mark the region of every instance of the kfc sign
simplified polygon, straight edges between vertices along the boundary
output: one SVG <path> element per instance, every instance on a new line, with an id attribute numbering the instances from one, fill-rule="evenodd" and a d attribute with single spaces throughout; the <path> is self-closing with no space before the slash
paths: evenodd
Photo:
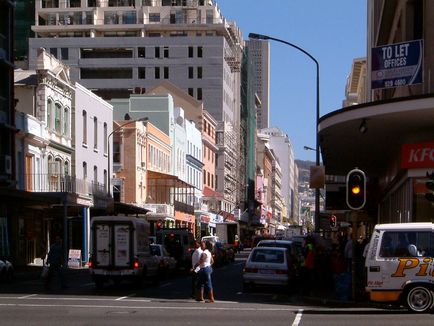
<path id="1" fill-rule="evenodd" d="M 401 167 L 409 169 L 414 168 L 434 168 L 434 142 L 426 142 L 428 143 L 410 144 L 406 144 L 402 145 L 401 163 Z"/>

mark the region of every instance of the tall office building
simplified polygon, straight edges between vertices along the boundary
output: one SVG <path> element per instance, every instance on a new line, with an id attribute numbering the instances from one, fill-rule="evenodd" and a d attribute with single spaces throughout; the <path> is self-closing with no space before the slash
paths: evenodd
<path id="1" fill-rule="evenodd" d="M 246 42 L 246 46 L 249 50 L 249 56 L 254 70 L 253 85 L 254 91 L 257 95 L 260 101 L 257 111 L 257 129 L 269 128 L 270 120 L 270 46 L 268 41 L 256 40 L 252 39 L 247 41 Z"/>
<path id="2" fill-rule="evenodd" d="M 217 131 L 224 135 L 219 143 L 222 167 L 219 171 L 217 190 L 223 193 L 225 189 L 233 189 L 243 182 L 231 162 L 237 164 L 236 155 L 239 151 L 240 99 L 240 65 L 244 42 L 240 31 L 234 22 L 227 21 L 222 15 L 215 1 L 210 0 L 35 0 L 35 25 L 31 27 L 36 36 L 29 43 L 29 66 L 34 68 L 37 48 L 43 47 L 70 66 L 71 78 L 105 99 L 118 98 L 128 98 L 131 93 L 143 93 L 156 86 L 164 80 L 168 80 L 198 100 L 203 101 L 205 109 L 218 121 L 221 128 Z M 235 201 L 227 204 L 227 211 L 235 207 Z M 225 196 L 230 202 L 231 194 L 225 192 Z"/>

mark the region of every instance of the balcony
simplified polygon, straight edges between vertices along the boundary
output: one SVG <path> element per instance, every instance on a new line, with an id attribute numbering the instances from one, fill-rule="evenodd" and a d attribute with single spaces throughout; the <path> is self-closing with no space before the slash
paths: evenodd
<path id="1" fill-rule="evenodd" d="M 107 191 L 105 185 L 100 183 L 91 182 L 71 176 L 62 174 L 25 174 L 25 190 L 31 192 L 63 192 L 95 197 L 100 198 L 105 198 L 107 195 Z"/>

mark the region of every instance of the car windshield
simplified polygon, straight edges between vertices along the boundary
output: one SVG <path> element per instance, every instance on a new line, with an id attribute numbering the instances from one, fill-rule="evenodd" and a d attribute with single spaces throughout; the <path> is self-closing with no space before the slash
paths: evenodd
<path id="1" fill-rule="evenodd" d="M 155 255 L 160 256 L 160 247 L 158 246 L 150 246 L 152 255 Z"/>
<path id="2" fill-rule="evenodd" d="M 257 262 L 276 263 L 284 263 L 284 251 L 280 250 L 276 250 L 270 249 L 268 250 L 256 250 L 252 253 L 251 260 L 253 262 Z"/>

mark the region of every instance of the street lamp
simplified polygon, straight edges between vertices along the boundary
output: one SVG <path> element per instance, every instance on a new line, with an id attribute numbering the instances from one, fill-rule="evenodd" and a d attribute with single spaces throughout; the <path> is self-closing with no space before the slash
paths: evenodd
<path id="1" fill-rule="evenodd" d="M 130 124 L 141 121 L 144 122 L 148 121 L 148 117 L 143 117 L 138 119 L 130 120 L 130 118 L 128 114 L 125 115 L 125 120 L 129 120 L 130 121 L 128 121 L 116 128 L 107 136 L 108 154 L 108 159 L 107 178 L 107 191 L 108 197 L 111 197 L 110 186 L 110 179 L 111 181 L 110 174 L 110 164 L 111 160 L 110 153 L 110 137 L 116 132 L 125 126 L 129 124 Z"/>
<path id="2" fill-rule="evenodd" d="M 253 39 L 266 40 L 271 40 L 279 42 L 285 44 L 294 48 L 300 51 L 306 55 L 315 63 L 316 67 L 316 136 L 316 166 L 320 166 L 320 153 L 319 149 L 318 128 L 320 113 L 319 83 L 319 64 L 317 60 L 309 53 L 303 49 L 298 46 L 283 40 L 260 34 L 253 33 L 249 33 L 249 38 Z M 319 210 L 320 202 L 320 189 L 316 187 L 315 192 L 315 232 L 319 232 L 319 218 L 320 214 Z"/>

